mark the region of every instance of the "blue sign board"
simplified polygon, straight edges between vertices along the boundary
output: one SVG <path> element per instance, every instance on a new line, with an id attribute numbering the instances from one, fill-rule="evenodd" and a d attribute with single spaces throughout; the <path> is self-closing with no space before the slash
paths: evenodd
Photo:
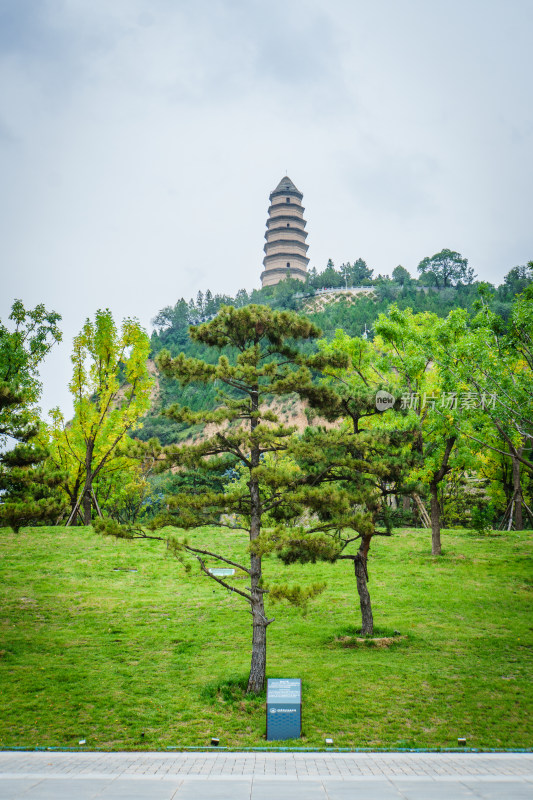
<path id="1" fill-rule="evenodd" d="M 282 740 L 298 738 L 301 736 L 301 679 L 268 679 L 267 688 L 267 740 Z"/>

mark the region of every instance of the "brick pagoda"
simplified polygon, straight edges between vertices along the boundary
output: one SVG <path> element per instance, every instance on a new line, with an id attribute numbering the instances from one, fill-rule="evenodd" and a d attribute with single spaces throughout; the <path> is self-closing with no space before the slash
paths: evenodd
<path id="1" fill-rule="evenodd" d="M 307 267 L 309 260 L 306 255 L 308 248 L 306 242 L 307 234 L 305 230 L 306 222 L 303 217 L 304 209 L 302 205 L 303 194 L 298 190 L 289 177 L 285 176 L 270 195 L 270 205 L 268 212 L 267 229 L 265 235 L 266 243 L 264 247 L 265 255 L 263 262 L 264 270 L 261 275 L 262 287 L 274 285 L 289 276 L 305 282 L 307 275 Z"/>

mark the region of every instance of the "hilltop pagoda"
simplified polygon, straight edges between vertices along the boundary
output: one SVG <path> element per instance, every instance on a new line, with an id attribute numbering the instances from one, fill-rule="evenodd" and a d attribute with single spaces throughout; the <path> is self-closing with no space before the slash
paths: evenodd
<path id="1" fill-rule="evenodd" d="M 307 267 L 309 260 L 306 255 L 308 248 L 306 242 L 307 234 L 305 230 L 306 222 L 303 217 L 304 209 L 302 205 L 303 194 L 298 190 L 289 177 L 285 176 L 270 195 L 270 205 L 268 212 L 267 229 L 265 235 L 266 243 L 264 247 L 265 255 L 263 262 L 264 270 L 261 275 L 262 287 L 275 285 L 287 277 L 305 281 L 307 276 Z"/>

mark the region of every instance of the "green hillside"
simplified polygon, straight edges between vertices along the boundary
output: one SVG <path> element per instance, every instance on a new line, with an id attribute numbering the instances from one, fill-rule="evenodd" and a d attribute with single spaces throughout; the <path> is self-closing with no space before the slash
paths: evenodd
<path id="1" fill-rule="evenodd" d="M 499 287 L 473 280 L 470 272 L 469 283 L 454 280 L 443 286 L 440 277 L 429 272 L 414 280 L 402 266 L 393 270 L 393 277 L 381 276 L 373 277 L 373 271 L 359 258 L 354 264 L 344 264 L 337 270 L 330 260 L 322 273 L 311 270 L 307 284 L 289 278 L 275 286 L 249 292 L 241 290 L 234 296 L 199 292 L 195 300 L 180 299 L 173 305 L 160 310 L 153 320 L 156 329 L 151 338 L 152 358 L 165 348 L 174 356 L 182 352 L 214 364 L 218 357 L 217 353 L 191 341 L 188 332 L 189 326 L 212 318 L 223 305 L 243 306 L 250 303 L 265 304 L 277 309 L 289 309 L 305 315 L 321 328 L 325 337 L 332 338 L 338 328 L 353 336 L 372 335 L 372 325 L 380 313 L 384 313 L 394 301 L 400 309 L 411 308 L 415 313 L 428 311 L 444 318 L 453 308 L 464 308 L 471 311 L 480 300 L 480 291 L 485 291 L 484 301 L 497 313 L 507 320 L 514 297 L 533 281 L 533 268 L 529 265 L 511 269 Z M 160 416 L 160 410 L 175 402 L 195 410 L 216 406 L 216 390 L 212 387 L 189 386 L 183 389 L 176 382 L 159 377 L 159 399 L 135 436 L 145 440 L 155 436 L 165 445 L 177 441 L 187 434 L 186 426 L 174 423 Z M 344 287 L 357 285 L 366 291 L 349 297 Z"/>

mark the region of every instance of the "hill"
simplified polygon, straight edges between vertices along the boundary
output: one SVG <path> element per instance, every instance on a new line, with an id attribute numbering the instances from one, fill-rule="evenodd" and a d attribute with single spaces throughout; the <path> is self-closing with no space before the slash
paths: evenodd
<path id="1" fill-rule="evenodd" d="M 485 291 L 485 299 L 496 313 L 507 319 L 513 298 L 533 279 L 533 266 L 518 267 L 511 269 L 501 286 L 497 288 L 475 281 L 444 286 L 428 284 L 427 276 L 419 280 L 412 279 L 407 271 L 400 267 L 394 270 L 397 279 L 380 276 L 373 280 L 371 272 L 362 261 L 343 266 L 337 271 L 330 261 L 323 273 L 312 273 L 307 284 L 291 279 L 284 280 L 277 285 L 248 293 L 242 289 L 233 297 L 199 292 L 195 302 L 182 299 L 160 311 L 153 320 L 156 329 L 151 337 L 151 355 L 154 359 L 163 348 L 175 356 L 181 352 L 214 363 L 219 355 L 200 345 L 192 342 L 188 334 L 189 326 L 211 319 L 223 304 L 239 307 L 252 303 L 266 304 L 278 309 L 292 309 L 306 316 L 320 327 L 325 337 L 332 338 L 338 328 L 353 336 L 372 335 L 372 325 L 380 313 L 384 313 L 393 301 L 402 309 L 410 307 L 415 313 L 427 311 L 445 317 L 453 308 L 464 308 L 471 311 L 479 301 L 481 289 Z M 159 375 L 158 397 L 137 436 L 145 440 L 155 436 L 165 445 L 183 440 L 191 434 L 186 425 L 173 423 L 160 415 L 161 410 L 173 403 L 189 406 L 193 411 L 216 406 L 216 388 L 191 385 L 185 388 Z M 363 285 L 351 289 L 343 284 L 348 275 L 363 279 Z M 301 417 L 305 409 L 295 407 L 295 417 Z"/>

